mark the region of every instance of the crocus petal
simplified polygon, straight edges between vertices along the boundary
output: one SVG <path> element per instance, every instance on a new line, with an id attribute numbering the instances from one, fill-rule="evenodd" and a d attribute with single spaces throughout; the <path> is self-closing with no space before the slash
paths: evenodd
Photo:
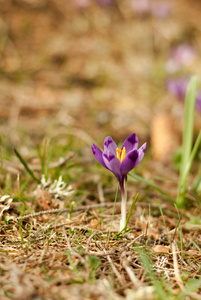
<path id="1" fill-rule="evenodd" d="M 116 176 L 119 181 L 121 177 L 120 167 L 120 163 L 121 164 L 119 160 L 116 156 L 112 154 L 108 154 L 108 155 L 105 153 L 103 153 L 103 159 L 105 164 L 110 171 Z"/>
<path id="2" fill-rule="evenodd" d="M 93 142 L 92 146 L 92 150 L 94 155 L 99 162 L 102 166 L 108 169 L 108 168 L 105 163 L 103 159 L 103 155 L 102 157 L 103 152 L 101 151 L 99 147 L 97 147 Z"/>
<path id="3" fill-rule="evenodd" d="M 122 150 L 125 146 L 126 151 L 126 155 L 127 154 L 132 151 L 135 150 L 137 150 L 138 146 L 138 138 L 136 134 L 134 133 L 132 134 L 131 135 L 127 137 L 122 146 Z"/>
<path id="4" fill-rule="evenodd" d="M 109 136 L 105 138 L 104 145 L 104 153 L 108 154 L 108 153 L 112 154 L 116 156 L 116 152 L 117 146 L 116 144 L 110 136 Z"/>
<path id="5" fill-rule="evenodd" d="M 139 153 L 138 155 L 138 150 L 134 150 L 132 151 L 127 155 L 126 156 L 122 163 L 120 168 L 122 176 L 126 176 L 128 173 L 130 171 L 135 167 L 136 163 L 136 162 L 138 159 Z"/>
<path id="6" fill-rule="evenodd" d="M 144 156 L 146 148 L 146 144 L 148 143 L 144 143 L 138 150 L 138 157 L 135 163 L 133 168 L 137 166 L 140 162 Z"/>
<path id="7" fill-rule="evenodd" d="M 126 176 L 133 168 L 137 166 L 142 159 L 144 155 L 146 148 L 146 143 L 144 143 L 138 150 L 134 150 L 129 153 L 128 154 L 123 161 L 120 168 L 122 176 Z"/>
<path id="8" fill-rule="evenodd" d="M 116 157 L 116 150 L 117 146 L 116 144 L 110 136 L 109 136 L 105 138 L 104 145 L 104 150 L 102 155 L 105 163 L 109 170 L 110 168 L 111 170 L 110 161 Z"/>
<path id="9" fill-rule="evenodd" d="M 200 113 L 201 111 L 201 90 L 198 90 L 196 98 L 196 108 Z"/>

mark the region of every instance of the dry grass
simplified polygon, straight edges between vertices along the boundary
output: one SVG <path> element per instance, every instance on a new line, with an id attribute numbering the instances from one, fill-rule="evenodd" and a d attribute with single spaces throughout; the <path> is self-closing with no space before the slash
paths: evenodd
<path id="1" fill-rule="evenodd" d="M 174 294 L 183 293 L 200 300 L 199 295 L 185 290 L 184 286 L 193 273 L 193 278 L 200 277 L 201 254 L 199 250 L 195 250 L 195 244 L 200 245 L 199 230 L 193 232 L 193 228 L 187 229 L 184 220 L 178 230 L 183 230 L 182 239 L 183 247 L 174 246 L 181 242 L 178 232 L 174 234 L 178 219 L 165 216 L 165 224 L 160 216 L 149 216 L 149 209 L 147 203 L 140 202 L 136 207 L 135 215 L 141 215 L 130 221 L 132 225 L 127 233 L 117 235 L 118 231 L 115 227 L 118 222 L 118 213 L 115 217 L 111 233 L 108 232 L 112 216 L 112 208 L 108 208 L 107 203 L 101 205 L 103 212 L 92 204 L 85 207 L 77 207 L 69 220 L 66 210 L 59 216 L 42 214 L 38 216 L 21 219 L 17 221 L 11 219 L 7 225 L 2 223 L 1 228 L 1 299 L 12 297 L 19 299 L 67 299 L 68 297 L 84 299 L 119 299 L 127 297 L 132 293 L 138 299 L 144 299 L 147 292 L 149 299 L 157 299 L 157 286 L 153 285 L 154 281 L 148 267 L 144 265 L 139 253 L 139 249 L 143 251 L 149 259 L 153 271 L 157 277 L 158 284 L 161 280 L 167 281 L 168 289 L 162 283 L 162 288 L 167 291 L 171 286 L 171 292 L 169 291 L 166 296 L 173 300 Z M 150 204 L 149 205 L 153 214 L 157 214 L 158 209 Z M 179 274 L 185 274 L 184 282 Z M 168 203 L 165 208 L 170 208 Z"/>

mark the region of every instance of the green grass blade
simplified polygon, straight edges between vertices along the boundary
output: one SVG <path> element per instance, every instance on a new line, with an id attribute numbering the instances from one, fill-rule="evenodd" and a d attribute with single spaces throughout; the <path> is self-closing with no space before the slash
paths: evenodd
<path id="1" fill-rule="evenodd" d="M 201 193 L 201 168 L 200 166 L 198 173 L 198 174 L 194 181 L 193 185 L 193 189 L 199 193 L 200 191 Z"/>
<path id="2" fill-rule="evenodd" d="M 198 84 L 198 80 L 197 76 L 193 76 L 191 79 L 187 89 L 187 92 L 185 102 L 185 107 L 184 126 L 182 142 L 182 156 L 180 168 L 180 174 L 178 192 L 177 202 L 177 206 L 182 207 L 184 206 L 185 199 L 185 195 L 187 183 L 187 176 L 185 173 L 186 167 L 189 161 L 190 156 L 192 147 L 193 139 L 193 134 L 194 116 L 196 97 L 196 93 Z"/>
<path id="3" fill-rule="evenodd" d="M 24 240 L 22 228 L 22 224 L 23 220 L 21 219 L 19 222 L 19 232 L 21 240 L 21 244 L 24 245 Z M 23 216 L 24 214 L 25 208 L 23 203 L 21 206 L 20 212 L 20 216 Z"/>
<path id="4" fill-rule="evenodd" d="M 153 188 L 163 195 L 164 196 L 173 204 L 175 203 L 174 199 L 169 195 L 163 191 L 160 187 L 153 183 L 136 174 L 132 172 L 131 172 L 127 175 L 129 175 L 133 178 L 143 183 L 144 183 L 149 186 Z"/>
<path id="5" fill-rule="evenodd" d="M 35 181 L 39 184 L 40 184 L 40 180 L 37 178 L 35 176 L 31 170 L 28 166 L 27 164 L 20 154 L 15 148 L 14 151 L 16 155 L 25 168 L 26 170 L 34 180 Z"/>
<path id="6" fill-rule="evenodd" d="M 88 259 L 90 270 L 90 278 L 89 282 L 92 284 L 96 282 L 96 273 L 101 263 L 101 259 L 95 256 L 90 255 L 89 254 Z"/>
<path id="7" fill-rule="evenodd" d="M 200 131 L 197 138 L 192 151 L 190 155 L 189 159 L 186 165 L 184 171 L 183 169 L 182 179 L 181 181 L 185 183 L 187 179 L 187 177 L 189 173 L 194 159 L 201 143 L 201 131 Z"/>
<path id="8" fill-rule="evenodd" d="M 191 151 L 193 138 L 193 133 L 194 115 L 196 98 L 196 94 L 198 83 L 198 78 L 195 76 L 193 76 L 188 86 L 185 103 L 185 110 L 184 129 L 183 133 L 182 158 L 181 169 L 182 173 L 185 170 L 187 162 L 188 162 Z"/>
<path id="9" fill-rule="evenodd" d="M 117 190 L 115 196 L 115 198 L 113 210 L 111 222 L 108 236 L 108 243 L 110 238 L 112 228 L 113 220 L 114 218 L 115 210 L 117 199 L 119 187 L 119 185 L 118 183 Z"/>
<path id="10" fill-rule="evenodd" d="M 194 159 L 196 154 L 198 151 L 199 147 L 201 143 L 201 129 L 198 135 L 192 151 L 189 158 L 188 162 L 184 170 L 184 176 L 188 175 L 188 174 L 190 170 Z"/>
<path id="11" fill-rule="evenodd" d="M 163 289 L 162 283 L 158 280 L 154 272 L 151 261 L 149 260 L 148 256 L 142 249 L 138 248 L 137 249 L 138 254 L 140 257 L 140 259 L 146 271 L 148 276 L 150 277 L 153 284 L 155 288 L 156 294 L 157 292 L 158 299 L 162 300 L 167 299 L 168 299 L 168 295 L 167 294 Z"/>
<path id="12" fill-rule="evenodd" d="M 173 237 L 173 241 L 175 239 L 176 233 L 178 228 L 179 228 L 181 220 L 182 220 L 182 216 L 181 216 L 177 207 L 175 203 L 175 208 L 176 208 L 179 219 L 177 224 L 175 228 L 175 231 Z"/>
<path id="13" fill-rule="evenodd" d="M 72 257 L 71 259 L 71 254 L 69 250 L 68 250 L 63 254 L 67 256 L 69 264 L 72 268 L 72 269 L 77 276 L 79 276 L 79 272 L 75 264 L 74 263 Z"/>
<path id="14" fill-rule="evenodd" d="M 164 223 L 167 236 L 170 246 L 171 244 L 171 242 L 170 237 L 168 231 L 168 230 L 164 216 L 163 212 L 161 207 L 159 205 L 159 209 L 163 220 L 163 224 Z"/>

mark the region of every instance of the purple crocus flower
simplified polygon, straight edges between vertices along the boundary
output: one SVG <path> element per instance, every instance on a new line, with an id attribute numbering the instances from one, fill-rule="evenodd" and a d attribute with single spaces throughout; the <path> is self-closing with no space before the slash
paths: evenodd
<path id="1" fill-rule="evenodd" d="M 136 14 L 143 16 L 148 15 L 150 12 L 151 5 L 150 0 L 131 0 L 131 6 L 133 10 L 134 10 Z"/>
<path id="2" fill-rule="evenodd" d="M 151 6 L 152 15 L 156 18 L 164 19 L 170 16 L 170 8 L 169 3 L 165 1 L 160 1 L 162 2 L 153 2 L 152 8 Z"/>
<path id="3" fill-rule="evenodd" d="M 123 143 L 122 148 L 118 148 L 116 144 L 110 136 L 106 137 L 104 143 L 104 149 L 103 151 L 98 147 L 94 144 L 92 144 L 92 150 L 94 155 L 101 165 L 112 172 L 116 177 L 119 182 L 122 196 L 121 215 L 120 230 L 124 229 L 126 221 L 126 202 L 125 183 L 127 179 L 127 175 L 133 168 L 137 166 L 142 159 L 144 155 L 146 147 L 146 142 L 138 149 L 138 136 L 134 133 L 129 136 L 126 139 Z"/>
<path id="4" fill-rule="evenodd" d="M 197 91 L 196 100 L 196 106 L 197 112 L 198 110 L 201 114 L 201 90 L 199 90 Z"/>
<path id="5" fill-rule="evenodd" d="M 91 4 L 91 0 L 72 0 L 73 5 L 77 8 L 79 9 L 83 9 L 86 8 Z"/>
<path id="6" fill-rule="evenodd" d="M 186 94 L 189 81 L 189 78 L 185 77 L 180 77 L 182 78 L 177 78 L 168 80 L 166 83 L 167 91 L 168 89 L 169 93 L 176 97 L 179 101 L 180 100 L 184 101 Z M 195 107 L 197 111 L 201 112 L 201 90 L 198 90 L 196 96 L 196 105 Z"/>
<path id="7" fill-rule="evenodd" d="M 159 1 L 145 0 L 131 0 L 131 6 L 137 15 L 142 16 L 146 16 L 151 15 L 156 18 L 167 18 L 170 14 L 170 9 L 169 4 L 165 1 L 157 2 Z"/>
<path id="8" fill-rule="evenodd" d="M 97 0 L 97 1 L 100 5 L 105 6 L 113 4 L 114 0 Z"/>
<path id="9" fill-rule="evenodd" d="M 172 73 L 173 73 L 179 70 L 183 67 L 187 66 L 191 63 L 192 63 L 195 58 L 196 54 L 195 49 L 190 45 L 185 44 L 181 44 L 171 49 L 170 56 L 170 57 L 167 62 L 165 68 L 167 72 Z"/>
<path id="10" fill-rule="evenodd" d="M 180 77 L 182 78 L 177 78 L 168 80 L 166 83 L 167 91 L 168 89 L 169 93 L 173 95 L 180 100 L 184 100 L 186 94 L 187 88 L 189 81 L 190 80 L 186 77 Z"/>

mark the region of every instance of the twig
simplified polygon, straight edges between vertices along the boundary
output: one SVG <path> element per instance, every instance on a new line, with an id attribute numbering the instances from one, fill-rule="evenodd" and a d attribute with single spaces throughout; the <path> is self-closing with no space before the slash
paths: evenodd
<path id="1" fill-rule="evenodd" d="M 85 260 L 86 274 L 85 278 L 86 282 L 88 282 L 90 278 L 90 270 L 89 257 L 89 253 L 88 255 L 89 250 L 89 246 L 91 241 L 94 236 L 95 234 L 96 236 L 96 232 L 94 232 L 89 238 L 87 242 L 87 244 L 85 250 L 86 259 Z"/>
<path id="2" fill-rule="evenodd" d="M 10 173 L 17 175 L 19 174 L 19 170 L 10 166 L 6 165 L 4 164 L 6 163 L 2 163 L 1 166 L 1 168 Z"/>
<path id="3" fill-rule="evenodd" d="M 131 267 L 130 268 L 129 261 L 127 260 L 128 259 L 124 257 L 122 260 L 122 265 L 126 271 L 128 275 L 130 278 L 130 279 L 135 287 L 143 286 L 142 285 L 142 284 L 135 275 Z"/>
<path id="4" fill-rule="evenodd" d="M 103 189 L 102 184 L 100 181 L 97 186 L 98 194 L 100 202 L 103 203 L 105 202 Z"/>
<path id="5" fill-rule="evenodd" d="M 95 231 L 89 238 L 87 242 L 86 248 L 85 249 L 87 254 L 89 251 L 89 246 L 92 239 L 97 233 Z"/>
<path id="6" fill-rule="evenodd" d="M 174 270 L 175 278 L 179 286 L 184 293 L 189 296 L 195 299 L 200 300 L 201 300 L 201 296 L 193 292 L 190 292 L 186 290 L 183 284 L 182 280 L 180 276 L 178 264 L 176 250 L 176 246 L 175 242 L 173 243 L 172 244 L 172 248 L 173 260 Z"/>
<path id="7" fill-rule="evenodd" d="M 135 242 L 142 237 L 143 237 L 143 233 L 141 234 L 131 241 L 131 242 L 126 245 L 126 248 L 130 248 L 133 244 Z"/>
<path id="8" fill-rule="evenodd" d="M 103 251 L 106 255 L 106 257 L 109 262 L 111 266 L 113 271 L 117 277 L 119 281 L 121 284 L 122 286 L 124 282 L 123 283 L 123 279 L 122 277 L 113 263 L 112 260 L 106 250 L 99 241 L 98 244 L 103 250 Z"/>
<path id="9" fill-rule="evenodd" d="M 58 209 L 54 209 L 42 211 L 18 217 L 9 217 L 10 220 L 13 220 L 18 221 L 22 219 L 26 219 L 39 216 L 46 214 L 64 213 L 70 211 L 70 208 L 64 208 L 60 209 L 60 208 Z M 96 204 L 86 205 L 75 207 L 73 208 L 73 212 L 77 212 L 83 210 L 85 211 L 96 208 L 109 208 L 114 206 L 114 203 L 110 202 L 112 203 L 100 203 Z M 142 207 L 147 207 L 148 205 L 147 203 L 141 202 L 137 202 L 136 205 L 140 205 Z M 116 205 L 120 206 L 121 204 L 121 202 L 116 202 Z M 132 204 L 132 202 L 127 202 L 127 204 L 128 206 Z M 158 207 L 157 205 L 153 204 L 153 207 Z"/>
<path id="10" fill-rule="evenodd" d="M 78 257 L 83 264 L 85 264 L 85 261 L 80 254 L 75 251 L 71 246 L 69 238 L 67 236 L 65 229 L 65 227 L 62 228 L 62 229 L 64 237 L 67 243 L 68 249 L 70 252 L 72 256 Z"/>
<path id="11" fill-rule="evenodd" d="M 94 141 L 91 137 L 90 135 L 89 135 L 83 130 L 76 128 L 70 128 L 69 131 L 66 127 L 63 131 L 61 129 L 59 135 L 60 136 L 64 135 L 66 137 L 67 135 L 71 135 L 79 138 L 91 146 L 91 145 Z M 52 139 L 56 137 L 57 139 L 58 137 L 58 132 L 55 133 L 57 134 L 54 133 L 51 138 L 52 138 Z"/>
<path id="12" fill-rule="evenodd" d="M 6 170 L 14 174 L 18 174 L 20 170 L 21 171 L 24 171 L 24 169 L 23 165 L 13 162 L 11 162 L 7 160 L 1 160 L 1 167 Z M 48 167 L 50 169 L 54 169 L 61 166 L 65 165 L 67 161 L 71 159 L 74 155 L 74 153 L 73 152 L 69 152 L 65 157 L 60 157 L 58 161 L 56 162 L 50 163 Z M 31 164 L 27 163 L 28 167 L 33 171 L 41 171 L 41 165 L 37 164 Z"/>
<path id="13" fill-rule="evenodd" d="M 88 255 L 85 252 L 86 256 L 84 257 L 83 257 L 72 248 L 69 240 L 66 233 L 65 228 L 64 226 L 62 229 L 62 230 L 65 238 L 67 242 L 68 248 L 72 256 L 78 257 L 81 263 L 85 266 L 86 270 L 86 273 L 85 278 L 86 282 L 88 282 L 90 278 L 90 268 Z M 91 237 L 92 239 L 92 236 Z"/>
<path id="14" fill-rule="evenodd" d="M 175 278 L 177 282 L 181 289 L 182 290 L 184 290 L 184 286 L 182 280 L 180 276 L 178 264 L 176 250 L 176 246 L 174 241 L 172 244 L 173 263 L 174 269 Z"/>

